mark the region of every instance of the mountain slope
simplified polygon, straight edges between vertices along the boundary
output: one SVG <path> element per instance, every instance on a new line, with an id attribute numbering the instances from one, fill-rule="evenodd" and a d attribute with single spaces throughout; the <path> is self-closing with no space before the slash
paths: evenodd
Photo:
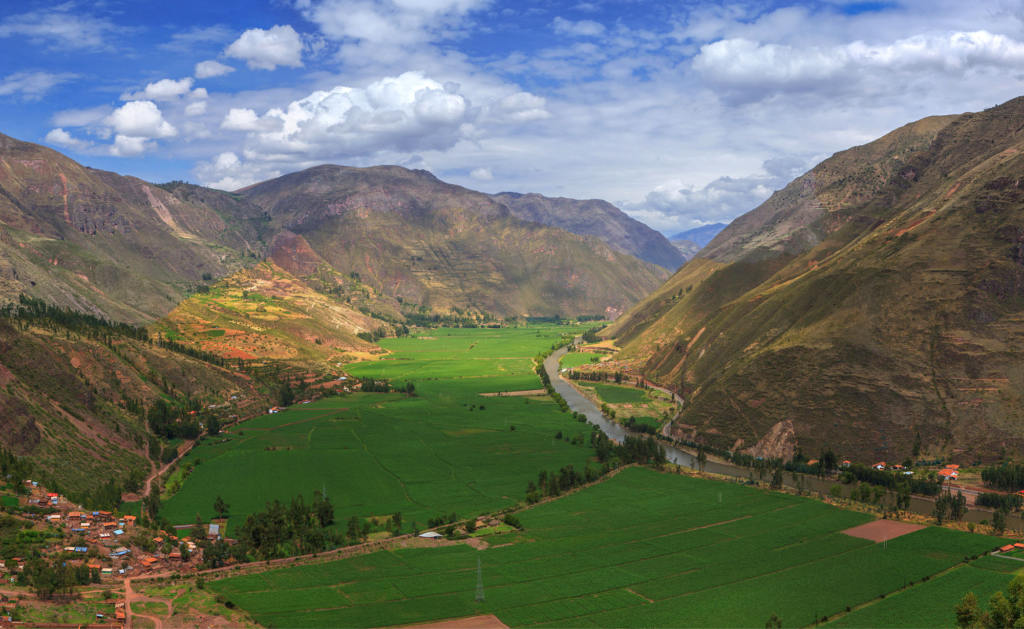
<path id="1" fill-rule="evenodd" d="M 669 237 L 671 241 L 688 241 L 694 243 L 700 247 L 704 247 L 728 225 L 724 223 L 712 223 L 680 232 Z"/>
<path id="2" fill-rule="evenodd" d="M 676 429 L 725 447 L 756 444 L 779 422 L 793 421 L 797 445 L 809 454 L 829 445 L 848 458 L 898 460 L 908 456 L 918 433 L 930 454 L 972 460 L 997 458 L 1001 449 L 1024 446 L 1024 268 L 1024 191 L 1019 187 L 1024 161 L 1024 98 L 984 112 L 926 119 L 902 128 L 870 144 L 844 151 L 823 162 L 720 233 L 701 253 L 609 330 L 624 348 L 621 355 L 652 378 L 682 392 L 688 402 Z"/>
<path id="3" fill-rule="evenodd" d="M 201 203 L 185 202 L 160 188 L 134 178 L 87 168 L 52 150 L 0 135 L 0 298 L 10 299 L 22 292 L 51 302 L 119 320 L 137 323 L 150 321 L 169 311 L 203 277 L 219 277 L 243 265 L 250 251 L 257 255 L 261 248 L 257 233 L 247 225 L 229 223 L 216 210 Z"/>
<path id="4" fill-rule="evenodd" d="M 486 195 L 442 182 L 426 171 L 412 171 L 394 166 L 363 168 L 321 166 L 288 175 L 238 191 L 246 199 L 267 211 L 273 229 L 301 236 L 301 256 L 276 240 L 269 256 L 283 268 L 295 273 L 294 264 L 303 264 L 308 271 L 321 264 L 343 274 L 353 274 L 380 293 L 420 311 L 493 313 L 502 316 L 539 316 L 593 314 L 614 317 L 660 283 L 665 271 L 611 248 L 596 238 L 581 236 L 518 219 L 503 205 Z"/>
<path id="5" fill-rule="evenodd" d="M 491 197 L 509 208 L 513 214 L 522 219 L 560 228 L 576 234 L 596 236 L 617 249 L 640 259 L 670 270 L 676 270 L 686 260 L 663 235 L 640 222 L 630 217 L 613 205 L 603 200 L 582 200 L 546 197 L 535 193 L 523 194 L 504 192 Z"/>

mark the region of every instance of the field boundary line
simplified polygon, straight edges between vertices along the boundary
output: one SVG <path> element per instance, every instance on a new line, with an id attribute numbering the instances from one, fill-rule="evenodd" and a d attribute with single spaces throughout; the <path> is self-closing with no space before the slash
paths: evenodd
<path id="1" fill-rule="evenodd" d="M 917 581 L 912 585 L 907 585 L 887 593 L 884 598 L 877 597 L 854 606 L 850 606 L 850 611 L 841 611 L 833 615 L 825 624 L 829 624 L 859 610 L 870 607 L 883 601 L 893 596 L 897 596 L 913 589 L 921 586 L 935 578 L 939 578 L 971 565 L 972 562 L 962 562 L 949 567 L 927 577 L 927 581 L 923 578 Z M 805 625 L 806 628 L 818 625 Z"/>

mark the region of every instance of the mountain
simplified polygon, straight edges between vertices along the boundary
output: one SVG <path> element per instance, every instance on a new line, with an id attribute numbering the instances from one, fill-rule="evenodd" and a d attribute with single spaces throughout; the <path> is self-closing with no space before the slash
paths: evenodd
<path id="1" fill-rule="evenodd" d="M 613 318 L 656 287 L 667 275 L 664 270 L 621 252 L 592 236 L 582 236 L 515 217 L 508 207 L 489 196 L 441 181 L 428 172 L 392 166 L 364 167 L 318 166 L 239 190 L 240 197 L 266 211 L 271 229 L 288 238 L 274 238 L 268 256 L 280 267 L 302 278 L 318 268 L 355 277 L 375 291 L 399 303 L 402 314 L 432 312 L 487 313 L 503 317 L 596 314 Z"/>
<path id="2" fill-rule="evenodd" d="M 158 187 L 135 178 L 87 168 L 50 149 L 0 135 L 0 302 L 22 293 L 120 321 L 144 324 L 170 311 L 197 283 L 233 272 L 262 254 L 264 247 L 253 224 L 205 203 L 185 201 Z M 209 196 L 222 198 L 225 208 L 237 203 L 227 195 L 211 191 Z"/>
<path id="3" fill-rule="evenodd" d="M 753 448 L 754 453 L 780 456 L 799 447 L 810 456 L 829 446 L 848 459 L 901 461 L 914 455 L 914 441 L 923 444 L 922 456 L 989 461 L 1024 445 L 1024 200 L 1020 176 L 1024 163 L 1024 98 L 983 112 L 921 119 L 869 144 L 836 153 L 718 234 L 701 253 L 609 329 L 622 348 L 620 360 L 683 394 L 687 402 L 673 432 L 727 448 Z M 770 448 L 768 442 L 788 432 L 791 437 Z"/>
<path id="4" fill-rule="evenodd" d="M 563 229 L 576 234 L 595 236 L 617 249 L 647 262 L 658 265 L 671 271 L 676 269 L 686 260 L 663 235 L 629 216 L 613 205 L 603 200 L 582 200 L 546 197 L 535 193 L 523 194 L 504 192 L 491 197 L 509 208 L 514 215 L 522 219 Z"/>
<path id="5" fill-rule="evenodd" d="M 724 223 L 713 223 L 686 230 L 670 236 L 670 241 L 688 241 L 694 243 L 700 247 L 704 247 L 728 225 Z"/>

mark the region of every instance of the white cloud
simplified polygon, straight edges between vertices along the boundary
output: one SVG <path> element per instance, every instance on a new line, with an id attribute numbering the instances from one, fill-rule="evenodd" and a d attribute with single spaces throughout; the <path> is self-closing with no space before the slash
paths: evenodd
<path id="1" fill-rule="evenodd" d="M 195 169 L 195 173 L 200 181 L 205 185 L 218 189 L 231 191 L 281 175 L 281 171 L 275 169 L 259 163 L 243 163 L 234 152 L 224 152 L 219 154 L 213 160 L 200 162 Z"/>
<path id="2" fill-rule="evenodd" d="M 56 86 L 70 81 L 78 77 L 74 73 L 24 72 L 17 72 L 0 79 L 0 96 L 20 95 L 23 99 L 31 101 L 39 100 L 51 89 Z"/>
<path id="3" fill-rule="evenodd" d="M 489 107 L 489 113 L 492 119 L 498 122 L 526 122 L 548 118 L 552 115 L 546 110 L 546 100 L 531 93 L 522 91 L 505 96 L 498 100 Z"/>
<path id="4" fill-rule="evenodd" d="M 70 109 L 57 112 L 52 116 L 52 123 L 59 127 L 77 127 L 89 125 L 98 122 L 105 117 L 109 115 L 111 111 L 111 107 L 104 105 L 85 109 Z"/>
<path id="5" fill-rule="evenodd" d="M 74 149 L 83 149 L 89 147 L 90 143 L 73 137 L 68 132 L 61 128 L 54 128 L 45 135 L 45 141 L 62 147 Z"/>
<path id="6" fill-rule="evenodd" d="M 226 26 L 214 25 L 215 26 L 195 27 L 173 34 L 170 41 L 160 45 L 159 48 L 175 52 L 194 54 L 196 49 L 213 44 L 219 44 L 231 40 L 234 32 Z M 195 78 L 205 78 L 199 76 Z"/>
<path id="7" fill-rule="evenodd" d="M 493 179 L 493 174 L 491 170 L 483 167 L 479 167 L 472 170 L 469 174 L 470 177 L 476 180 L 481 181 L 489 181 Z"/>
<path id="8" fill-rule="evenodd" d="M 556 17 L 552 23 L 552 27 L 557 34 L 581 37 L 596 37 L 602 35 L 605 31 L 604 25 L 596 21 L 588 20 L 573 21 L 560 17 Z"/>
<path id="9" fill-rule="evenodd" d="M 59 50 L 101 49 L 107 46 L 105 39 L 107 35 L 118 28 L 110 20 L 89 15 L 79 9 L 74 2 L 66 2 L 56 6 L 8 16 L 0 21 L 0 38 L 21 36 L 36 44 L 47 44 Z"/>
<path id="10" fill-rule="evenodd" d="M 301 67 L 302 42 L 298 33 L 289 25 L 276 25 L 267 30 L 256 28 L 247 30 L 224 51 L 227 56 L 244 60 L 250 69 L 273 70 L 278 66 Z"/>
<path id="11" fill-rule="evenodd" d="M 208 92 L 204 87 L 193 89 L 189 95 L 189 99 L 198 100 L 206 99 L 210 96 Z"/>
<path id="12" fill-rule="evenodd" d="M 190 92 L 194 81 L 191 77 L 186 77 L 178 80 L 174 80 L 167 78 L 147 84 L 143 90 L 138 92 L 122 94 L 121 100 L 150 100 L 163 101 L 172 100 Z"/>
<path id="13" fill-rule="evenodd" d="M 146 137 L 139 137 L 116 134 L 114 144 L 108 149 L 111 155 L 121 157 L 136 156 L 141 154 L 154 146 Z"/>
<path id="14" fill-rule="evenodd" d="M 165 120 L 156 104 L 151 101 L 129 101 L 113 112 L 103 120 L 108 125 L 118 134 L 125 151 L 142 144 L 134 143 L 133 138 L 164 138 L 171 137 L 177 134 L 175 127 Z"/>
<path id="15" fill-rule="evenodd" d="M 196 63 L 194 70 L 194 76 L 198 79 L 205 79 L 229 74 L 236 69 L 231 66 L 227 65 L 214 60 L 207 60 Z"/>
<path id="16" fill-rule="evenodd" d="M 885 44 L 868 44 L 860 40 L 836 46 L 794 46 L 786 44 L 763 43 L 743 38 L 728 38 L 702 46 L 693 61 L 693 68 L 714 85 L 750 92 L 750 99 L 766 96 L 777 91 L 802 91 L 819 90 L 830 84 L 843 91 L 864 89 L 865 82 L 900 73 L 919 74 L 923 72 L 959 75 L 973 68 L 990 67 L 1016 70 L 1024 61 L 1024 43 L 1008 37 L 983 31 L 949 33 L 942 35 L 916 35 Z"/>
<path id="17" fill-rule="evenodd" d="M 184 112 L 186 116 L 197 116 L 206 113 L 207 107 L 207 101 L 196 101 L 188 104 L 185 108 Z"/>
<path id="18" fill-rule="evenodd" d="M 221 128 L 229 130 L 242 131 L 257 131 L 262 129 L 266 129 L 266 124 L 261 123 L 260 118 L 254 110 L 246 108 L 231 108 L 220 124 Z"/>

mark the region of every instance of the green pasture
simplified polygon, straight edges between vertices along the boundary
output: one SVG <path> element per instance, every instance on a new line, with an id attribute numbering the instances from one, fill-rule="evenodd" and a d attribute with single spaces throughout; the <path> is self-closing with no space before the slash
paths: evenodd
<path id="1" fill-rule="evenodd" d="M 1024 569 L 1024 563 L 993 556 L 984 556 L 979 559 L 958 567 L 940 576 L 889 597 L 875 601 L 829 624 L 836 627 L 935 627 L 955 625 L 954 607 L 968 591 L 973 591 L 982 607 L 987 607 L 988 598 L 997 591 L 1005 591 L 1016 573 Z"/>
<path id="2" fill-rule="evenodd" d="M 554 402 L 516 397 L 482 397 L 481 393 L 541 388 L 530 359 L 574 327 L 540 326 L 527 328 L 430 330 L 421 336 L 380 341 L 391 353 L 384 359 L 349 366 L 351 375 L 393 379 L 394 383 L 415 382 L 416 397 L 398 393 L 359 393 L 292 406 L 281 413 L 262 416 L 233 427 L 231 431 L 206 440 L 185 456 L 184 463 L 199 461 L 179 491 L 165 502 L 161 511 L 175 524 L 193 523 L 197 512 L 205 520 L 214 515 L 212 505 L 219 494 L 229 505 L 232 524 L 276 499 L 288 501 L 301 492 L 308 502 L 314 492 L 325 488 L 335 507 L 336 520 L 402 512 L 406 527 L 452 511 L 464 517 L 513 505 L 525 496 L 527 483 L 542 469 L 555 470 L 567 464 L 583 469 L 592 455 L 590 448 L 554 439 L 555 433 L 589 434 L 588 427 L 559 412 Z"/>
<path id="3" fill-rule="evenodd" d="M 647 401 L 647 395 L 644 390 L 635 388 L 616 385 L 598 383 L 593 385 L 599 397 L 605 402 L 611 404 L 640 404 Z"/>
<path id="4" fill-rule="evenodd" d="M 599 362 L 600 354 L 589 352 L 571 352 L 564 355 L 560 360 L 560 366 L 563 368 L 574 368 L 583 365 Z"/>
<path id="5" fill-rule="evenodd" d="M 998 539 L 932 527 L 880 544 L 844 535 L 840 531 L 872 519 L 867 515 L 838 509 L 817 501 L 743 486 L 631 468 L 597 485 L 519 513 L 524 532 L 492 537 L 492 546 L 480 552 L 465 545 L 380 552 L 342 561 L 281 569 L 213 582 L 208 587 L 248 612 L 265 626 L 383 626 L 492 613 L 508 625 L 566 627 L 670 626 L 760 627 L 775 613 L 786 626 L 803 626 L 895 591 L 999 545 Z M 476 603 L 477 559 L 481 560 L 485 602 Z"/>

